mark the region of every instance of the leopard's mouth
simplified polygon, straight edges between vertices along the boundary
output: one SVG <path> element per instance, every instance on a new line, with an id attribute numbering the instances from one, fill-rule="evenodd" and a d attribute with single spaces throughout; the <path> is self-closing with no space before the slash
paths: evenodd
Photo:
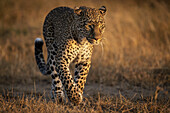
<path id="1" fill-rule="evenodd" d="M 96 45 L 98 45 L 100 43 L 101 39 L 100 37 L 100 39 L 88 38 L 88 40 L 91 44 Z"/>

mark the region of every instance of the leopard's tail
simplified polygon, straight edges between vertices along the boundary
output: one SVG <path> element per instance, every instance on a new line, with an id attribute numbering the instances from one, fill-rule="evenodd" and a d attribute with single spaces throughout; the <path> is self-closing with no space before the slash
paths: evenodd
<path id="1" fill-rule="evenodd" d="M 46 65 L 43 54 L 43 49 L 42 48 L 44 43 L 42 39 L 40 38 L 36 38 L 35 43 L 35 56 L 36 62 L 38 66 L 40 71 L 43 75 L 47 75 L 51 74 L 51 71 L 48 64 L 48 61 Z"/>

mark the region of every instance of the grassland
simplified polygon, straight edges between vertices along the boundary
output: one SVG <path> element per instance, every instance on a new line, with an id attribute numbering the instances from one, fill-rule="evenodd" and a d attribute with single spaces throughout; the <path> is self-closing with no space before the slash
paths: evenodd
<path id="1" fill-rule="evenodd" d="M 158 0 L 130 0 L 126 1 L 110 0 L 72 0 L 68 1 L 50 0 L 31 0 L 27 1 L 19 0 L 15 1 L 11 0 L 1 0 L 0 3 L 0 78 L 0 112 L 166 112 L 170 112 L 170 101 L 169 97 L 170 87 L 170 3 L 165 0 L 160 1 Z M 74 8 L 74 6 L 81 6 L 83 5 L 98 8 L 103 5 L 107 6 L 106 27 L 103 43 L 103 50 L 101 45 L 95 47 L 92 59 L 92 66 L 86 83 L 84 103 L 78 106 L 74 106 L 69 104 L 63 105 L 51 101 L 48 95 L 50 88 L 51 78 L 49 77 L 42 76 L 36 65 L 34 57 L 34 41 L 36 37 L 42 37 L 42 28 L 44 19 L 48 12 L 52 9 L 59 6 L 66 6 Z M 45 45 L 44 47 L 44 54 L 47 55 Z"/>

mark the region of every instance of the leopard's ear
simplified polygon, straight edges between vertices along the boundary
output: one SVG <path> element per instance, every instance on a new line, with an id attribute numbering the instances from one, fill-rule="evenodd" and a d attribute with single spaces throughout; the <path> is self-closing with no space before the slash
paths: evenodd
<path id="1" fill-rule="evenodd" d="M 99 9 L 100 13 L 104 16 L 106 14 L 106 10 L 107 11 L 105 6 L 101 6 Z"/>
<path id="2" fill-rule="evenodd" d="M 81 15 L 82 11 L 83 10 L 79 8 L 81 7 L 74 7 L 74 13 L 78 14 L 76 15 Z"/>

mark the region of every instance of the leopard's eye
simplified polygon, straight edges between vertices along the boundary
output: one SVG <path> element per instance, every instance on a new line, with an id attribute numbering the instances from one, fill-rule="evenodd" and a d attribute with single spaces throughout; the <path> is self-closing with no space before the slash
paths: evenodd
<path id="1" fill-rule="evenodd" d="M 92 25 L 88 25 L 89 28 L 92 29 L 95 27 Z"/>
<path id="2" fill-rule="evenodd" d="M 100 27 L 105 28 L 105 25 L 104 24 Z"/>
<path id="3" fill-rule="evenodd" d="M 86 24 L 88 25 L 85 25 L 87 30 L 90 31 L 94 29 L 94 25 L 90 24 Z"/>
<path id="4" fill-rule="evenodd" d="M 105 25 L 102 25 L 99 29 L 101 33 L 104 31 L 105 27 Z"/>
<path id="5" fill-rule="evenodd" d="M 92 24 L 90 25 L 89 26 L 91 34 L 92 33 L 94 32 L 94 25 Z"/>

